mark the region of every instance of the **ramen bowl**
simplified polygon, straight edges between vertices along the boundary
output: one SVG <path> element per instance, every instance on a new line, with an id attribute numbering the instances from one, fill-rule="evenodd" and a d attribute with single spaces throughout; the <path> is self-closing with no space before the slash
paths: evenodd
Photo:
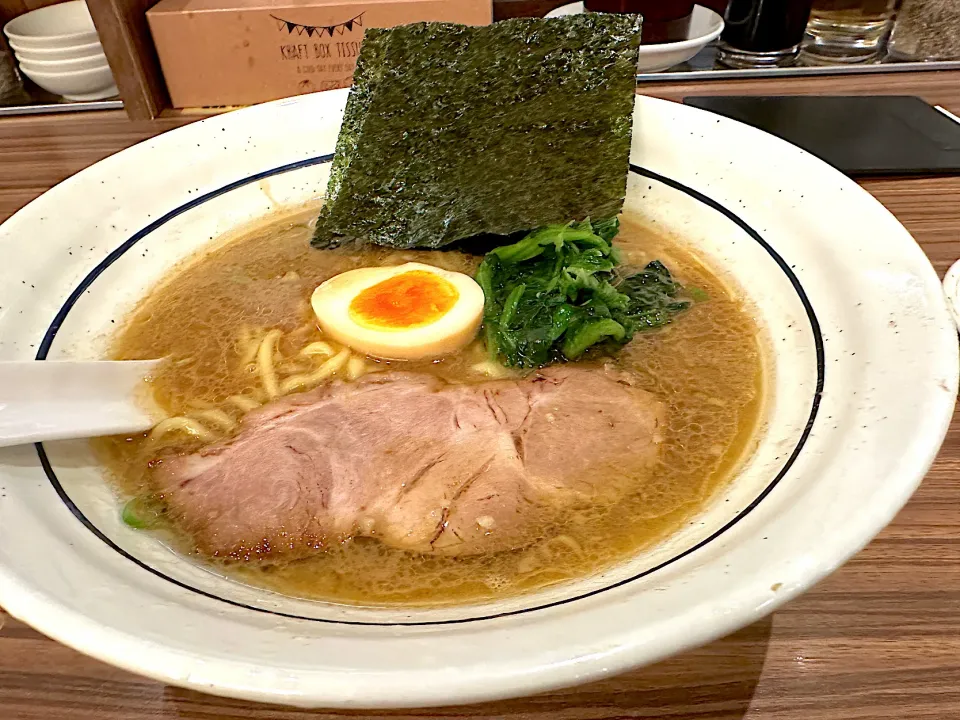
<path id="1" fill-rule="evenodd" d="M 680 240 L 744 294 L 769 347 L 763 427 L 735 479 L 710 499 L 691 522 L 662 541 L 595 575 L 500 600 L 435 607 L 352 606 L 293 598 L 244 584 L 189 560 L 121 521 L 117 501 L 87 442 L 49 443 L 0 451 L 0 606 L 50 637 L 106 662 L 164 682 L 226 696 L 309 707 L 378 708 L 456 704 L 521 695 L 585 682 L 656 661 L 727 634 L 768 614 L 837 568 L 873 538 L 908 500 L 937 454 L 953 411 L 958 379 L 958 340 L 938 281 L 927 259 L 905 229 L 871 195 L 812 155 L 756 129 L 689 107 L 638 96 L 626 208 Z M 102 358 L 111 331 L 161 277 L 208 243 L 280 210 L 315 202 L 325 191 L 347 93 L 343 91 L 293 98 L 211 118 L 148 140 L 92 166 L 37 199 L 0 227 L 0 360 Z"/>

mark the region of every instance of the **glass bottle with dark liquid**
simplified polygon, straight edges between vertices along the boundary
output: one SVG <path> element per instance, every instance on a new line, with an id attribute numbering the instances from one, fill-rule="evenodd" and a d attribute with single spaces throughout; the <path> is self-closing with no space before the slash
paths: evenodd
<path id="1" fill-rule="evenodd" d="M 641 44 L 652 44 L 681 41 L 688 38 L 690 23 L 695 0 L 585 0 L 585 8 L 591 12 L 636 13 L 642 15 L 643 19 L 641 38 Z"/>
<path id="2" fill-rule="evenodd" d="M 759 67 L 791 64 L 795 61 L 811 11 L 813 0 L 731 0 L 725 15 L 725 27 L 719 43 L 719 61 L 733 67 Z"/>

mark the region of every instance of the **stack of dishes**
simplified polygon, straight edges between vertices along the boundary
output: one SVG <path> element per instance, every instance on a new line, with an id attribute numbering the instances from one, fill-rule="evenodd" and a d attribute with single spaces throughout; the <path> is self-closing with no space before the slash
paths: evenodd
<path id="1" fill-rule="evenodd" d="M 89 12 L 83 0 L 71 1 L 38 9 L 20 16 L 6 24 L 4 31 L 15 54 L 23 73 L 43 89 L 74 101 L 88 101 L 109 98 L 119 93 Z"/>

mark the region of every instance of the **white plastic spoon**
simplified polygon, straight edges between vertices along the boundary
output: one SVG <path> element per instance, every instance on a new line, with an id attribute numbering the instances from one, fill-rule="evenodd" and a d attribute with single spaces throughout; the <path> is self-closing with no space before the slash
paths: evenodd
<path id="1" fill-rule="evenodd" d="M 22 361 L 0 362 L 0 447 L 41 441 L 88 437 L 146 431 L 158 421 L 143 404 L 147 394 L 142 391 L 144 381 L 159 361 Z"/>

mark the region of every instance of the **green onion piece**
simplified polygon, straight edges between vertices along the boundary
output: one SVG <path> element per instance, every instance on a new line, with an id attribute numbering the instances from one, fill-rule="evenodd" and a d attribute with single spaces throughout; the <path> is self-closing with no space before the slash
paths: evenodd
<path id="1" fill-rule="evenodd" d="M 148 496 L 138 496 L 125 503 L 121 515 L 123 522 L 130 527 L 137 529 L 148 529 L 157 525 L 161 518 L 162 513 L 155 501 Z"/>

